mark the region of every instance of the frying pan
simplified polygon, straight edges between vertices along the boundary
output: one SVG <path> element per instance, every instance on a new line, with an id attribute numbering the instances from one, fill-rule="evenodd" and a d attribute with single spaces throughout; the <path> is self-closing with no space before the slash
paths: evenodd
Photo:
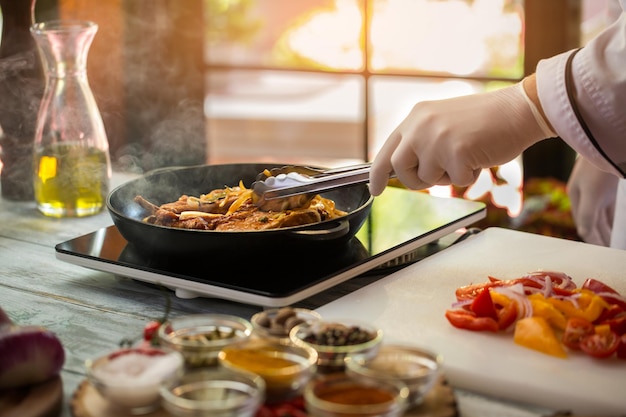
<path id="1" fill-rule="evenodd" d="M 199 196 L 215 189 L 238 185 L 241 179 L 248 188 L 262 170 L 289 165 L 274 163 L 243 163 L 238 164 L 206 165 L 163 168 L 148 173 L 143 176 L 125 183 L 112 190 L 107 197 L 106 205 L 115 225 L 124 238 L 145 254 L 166 254 L 170 256 L 193 256 L 201 254 L 239 253 L 245 256 L 254 253 L 277 254 L 318 249 L 335 249 L 352 238 L 363 224 L 370 212 L 373 199 L 366 184 L 359 184 L 323 193 L 323 197 L 334 200 L 337 208 L 349 213 L 345 216 L 317 223 L 276 229 L 244 231 L 212 231 L 184 229 L 154 225 L 142 221 L 149 213 L 133 200 L 138 194 L 157 205 L 178 200 L 181 195 Z"/>

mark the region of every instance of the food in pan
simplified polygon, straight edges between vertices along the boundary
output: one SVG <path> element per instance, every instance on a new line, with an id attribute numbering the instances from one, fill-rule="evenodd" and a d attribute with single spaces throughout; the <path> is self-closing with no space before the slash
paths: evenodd
<path id="1" fill-rule="evenodd" d="M 456 290 L 457 301 L 444 314 L 454 327 L 471 331 L 512 332 L 515 343 L 555 357 L 566 358 L 572 352 L 579 351 L 592 357 L 601 359 L 614 358 L 626 360 L 626 297 L 600 280 L 588 277 L 579 288 L 566 273 L 552 271 L 537 271 L 521 277 L 507 280 L 490 277 L 488 281 L 461 287 Z"/>
<path id="2" fill-rule="evenodd" d="M 252 203 L 252 190 L 247 188 L 240 182 L 238 186 L 215 189 L 198 197 L 194 196 L 183 195 L 176 201 L 157 206 L 141 196 L 136 196 L 135 201 L 151 213 L 144 218 L 145 222 L 156 225 L 188 229 L 227 231 L 243 231 L 275 229 L 315 223 L 344 216 L 348 213 L 336 208 L 334 201 L 317 195 L 308 206 L 296 209 L 281 211 L 262 211 Z"/>

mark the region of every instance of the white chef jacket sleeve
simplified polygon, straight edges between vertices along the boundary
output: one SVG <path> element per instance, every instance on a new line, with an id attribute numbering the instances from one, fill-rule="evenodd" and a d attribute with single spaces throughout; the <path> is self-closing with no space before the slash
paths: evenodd
<path id="1" fill-rule="evenodd" d="M 539 62 L 536 72 L 538 95 L 543 109 L 555 132 L 571 147 L 599 168 L 622 177 L 626 177 L 626 15 L 622 9 L 621 15 L 613 24 L 577 52 L 573 50 Z M 567 89 L 568 81 L 570 95 Z M 622 8 L 626 2 L 622 1 Z"/>

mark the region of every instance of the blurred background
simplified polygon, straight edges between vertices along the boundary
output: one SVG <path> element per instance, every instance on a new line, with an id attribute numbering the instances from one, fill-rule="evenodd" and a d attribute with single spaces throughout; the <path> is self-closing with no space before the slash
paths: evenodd
<path id="1" fill-rule="evenodd" d="M 499 88 L 516 82 L 533 72 L 538 60 L 579 46 L 605 26 L 606 0 L 165 0 L 37 0 L 35 8 L 36 21 L 65 18 L 94 20 L 100 26 L 89 54 L 88 75 L 107 130 L 115 170 L 141 173 L 164 166 L 262 161 L 309 164 L 329 167 L 372 160 L 387 136 L 418 101 L 451 97 Z M 488 217 L 481 226 L 502 226 L 577 240 L 564 187 L 576 155 L 557 138 L 539 143 L 510 164 L 484 171 L 477 183 L 467 188 L 437 187 L 426 191 L 441 196 L 458 196 L 487 202 Z"/>

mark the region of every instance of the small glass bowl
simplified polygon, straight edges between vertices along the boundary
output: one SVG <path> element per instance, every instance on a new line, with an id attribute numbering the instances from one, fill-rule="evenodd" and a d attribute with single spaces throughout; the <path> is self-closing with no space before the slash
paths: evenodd
<path id="1" fill-rule="evenodd" d="M 321 315 L 313 310 L 299 308 L 284 307 L 280 308 L 273 308 L 262 311 L 255 314 L 250 318 L 254 329 L 254 333 L 260 337 L 280 342 L 290 342 L 289 333 L 293 327 L 302 323 L 309 323 L 317 320 L 321 320 Z"/>
<path id="2" fill-rule="evenodd" d="M 323 373 L 342 372 L 345 368 L 345 357 L 351 353 L 360 353 L 366 358 L 375 357 L 383 338 L 383 331 L 370 324 L 349 320 L 327 321 L 321 320 L 310 323 L 303 323 L 293 328 L 290 333 L 290 339 L 295 345 L 312 347 L 318 354 L 318 372 Z M 331 338 L 324 336 L 333 334 Z"/>
<path id="3" fill-rule="evenodd" d="M 310 382 L 306 387 L 303 395 L 307 412 L 310 416 L 321 417 L 391 417 L 402 416 L 407 409 L 409 390 L 401 380 L 386 380 L 363 377 L 355 378 L 346 374 L 336 373 L 331 375 L 323 375 Z"/>
<path id="4" fill-rule="evenodd" d="M 216 366 L 218 353 L 226 346 L 246 341 L 252 334 L 252 324 L 247 320 L 236 316 L 221 314 L 195 314 L 171 319 L 160 326 L 158 332 L 159 341 L 160 345 L 181 352 L 185 360 L 186 366 L 190 368 Z"/>
<path id="5" fill-rule="evenodd" d="M 308 382 L 314 377 L 316 370 L 317 354 L 315 350 L 309 347 L 299 347 L 289 343 L 279 343 L 261 339 L 251 339 L 244 344 L 232 345 L 223 349 L 219 355 L 219 364 L 225 368 L 233 370 L 251 372 L 260 376 L 264 379 L 266 387 L 266 402 L 271 403 L 285 400 L 300 395 Z"/>
<path id="6" fill-rule="evenodd" d="M 346 359 L 346 373 L 355 377 L 366 377 L 384 380 L 398 379 L 405 383 L 409 389 L 409 407 L 413 407 L 422 403 L 427 393 L 432 389 L 438 378 L 443 361 L 442 356 L 425 349 L 408 345 L 382 345 L 376 356 L 370 359 L 358 354 L 350 354 Z"/>
<path id="7" fill-rule="evenodd" d="M 85 363 L 88 379 L 97 392 L 114 407 L 131 414 L 147 414 L 160 408 L 160 390 L 161 384 L 178 379 L 183 373 L 184 363 L 182 355 L 178 352 L 156 347 L 137 347 L 117 350 L 92 360 L 87 360 Z"/>
<path id="8" fill-rule="evenodd" d="M 265 382 L 260 376 L 247 372 L 230 370 L 217 367 L 189 371 L 179 380 L 161 386 L 161 396 L 164 409 L 174 416 L 179 417 L 202 417 L 206 416 L 219 417 L 250 417 L 254 416 L 263 403 L 265 395 Z"/>

